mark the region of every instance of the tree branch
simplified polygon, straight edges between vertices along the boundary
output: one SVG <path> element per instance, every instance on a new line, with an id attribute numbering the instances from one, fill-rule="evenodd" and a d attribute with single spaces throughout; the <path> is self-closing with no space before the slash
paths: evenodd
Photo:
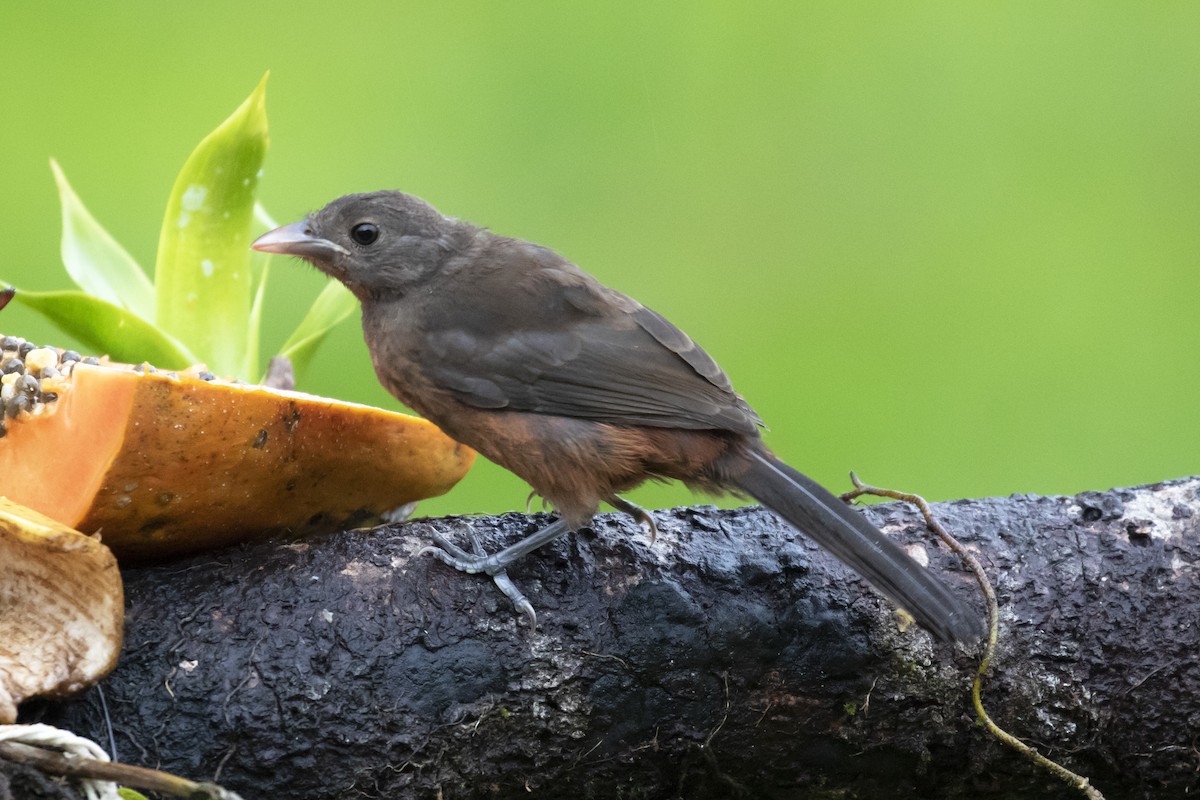
<path id="1" fill-rule="evenodd" d="M 808 541 L 761 509 L 686 508 L 657 513 L 657 544 L 629 519 L 613 515 L 521 562 L 510 572 L 538 609 L 541 628 L 532 636 L 488 580 L 456 574 L 432 558 L 413 559 L 433 529 L 460 543 L 465 518 L 436 519 L 300 542 L 261 543 L 126 572 L 127 642 L 120 665 L 104 684 L 122 760 L 225 785 L 247 796 L 307 798 L 380 797 L 589 797 L 788 798 L 835 790 L 839 797 L 1076 797 L 1070 790 L 979 731 L 971 711 L 972 655 L 933 643 Z M 1200 477 L 1143 488 L 1065 497 L 1021 496 L 934 504 L 941 522 L 982 559 L 996 588 L 1001 614 L 999 646 L 983 696 L 1000 724 L 1084 776 L 1111 798 L 1179 796 L 1200 789 L 1200 497 Z M 929 537 L 915 509 L 886 503 L 865 512 L 918 551 L 966 597 L 976 596 L 972 578 Z M 77 699 L 25 708 L 23 720 L 38 719 L 107 742 L 95 692 Z M 490 550 L 548 520 L 513 514 L 469 521 Z"/>

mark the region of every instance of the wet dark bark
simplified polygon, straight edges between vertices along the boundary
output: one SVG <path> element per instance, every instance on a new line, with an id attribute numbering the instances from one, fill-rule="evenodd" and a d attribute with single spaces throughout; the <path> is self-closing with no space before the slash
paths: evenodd
<path id="1" fill-rule="evenodd" d="M 511 573 L 540 611 L 541 629 L 532 637 L 487 579 L 460 576 L 429 557 L 413 558 L 434 528 L 459 541 L 466 519 L 425 520 L 298 543 L 262 543 L 127 572 L 127 640 L 120 666 L 103 684 L 121 760 L 225 784 L 250 798 L 499 797 L 661 798 L 928 797 L 1012 798 L 1077 796 L 980 732 L 969 709 L 970 656 L 899 625 L 895 614 L 846 571 L 763 510 L 694 508 L 657 513 L 660 535 L 655 545 L 626 518 L 611 516 L 519 564 Z M 984 695 L 998 721 L 1092 780 L 1110 798 L 1181 797 L 1200 790 L 1200 501 L 1196 477 L 1145 488 L 1065 497 L 1020 496 L 938 504 L 940 518 L 980 555 L 995 582 L 1002 610 L 1001 647 Z M 965 596 L 977 597 L 970 576 L 924 532 L 914 511 L 888 503 L 866 512 L 902 539 L 926 550 L 933 566 Z M 108 741 L 95 690 L 73 701 L 27 707 L 23 715 Z M 527 532 L 546 519 L 511 515 L 470 521 L 489 548 Z"/>
<path id="2" fill-rule="evenodd" d="M 43 774 L 35 768 L 21 764 L 9 762 L 0 757 L 0 800 L 81 800 L 82 796 L 76 792 L 72 786 L 67 783 Z"/>

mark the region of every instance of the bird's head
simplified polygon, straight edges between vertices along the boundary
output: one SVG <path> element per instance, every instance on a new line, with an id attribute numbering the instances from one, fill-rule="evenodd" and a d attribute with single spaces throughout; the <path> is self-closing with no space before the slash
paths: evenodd
<path id="1" fill-rule="evenodd" d="M 260 251 L 294 256 L 308 261 L 319 270 L 342 282 L 362 300 L 406 293 L 433 274 L 454 251 L 467 226 L 457 220 L 445 217 L 420 198 L 396 191 L 381 191 L 372 193 L 347 195 L 336 199 L 301 221 L 280 227 L 261 235 L 250 247 Z"/>

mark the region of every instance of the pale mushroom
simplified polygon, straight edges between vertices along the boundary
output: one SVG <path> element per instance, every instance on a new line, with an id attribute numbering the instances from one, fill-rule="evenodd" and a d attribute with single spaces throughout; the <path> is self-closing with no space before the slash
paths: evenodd
<path id="1" fill-rule="evenodd" d="M 115 666 L 122 643 L 124 603 L 122 582 L 114 556 L 97 538 L 86 536 L 33 510 L 0 497 L 0 724 L 14 723 L 18 704 L 33 696 L 65 696 L 95 683 Z"/>

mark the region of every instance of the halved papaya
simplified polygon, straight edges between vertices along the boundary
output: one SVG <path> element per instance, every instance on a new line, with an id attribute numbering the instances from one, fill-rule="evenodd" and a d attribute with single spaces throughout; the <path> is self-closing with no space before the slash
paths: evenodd
<path id="1" fill-rule="evenodd" d="M 0 426 L 0 494 L 86 534 L 98 533 L 119 557 L 143 559 L 197 551 L 276 532 L 300 535 L 363 524 L 409 502 L 445 493 L 466 473 L 476 454 L 423 419 L 375 408 L 289 391 L 218 381 L 200 372 L 162 373 L 146 367 L 82 362 L 69 351 L 56 363 L 23 345 L 19 356 L 31 369 L 16 366 L 7 351 L 1 362 L 5 419 Z"/>

